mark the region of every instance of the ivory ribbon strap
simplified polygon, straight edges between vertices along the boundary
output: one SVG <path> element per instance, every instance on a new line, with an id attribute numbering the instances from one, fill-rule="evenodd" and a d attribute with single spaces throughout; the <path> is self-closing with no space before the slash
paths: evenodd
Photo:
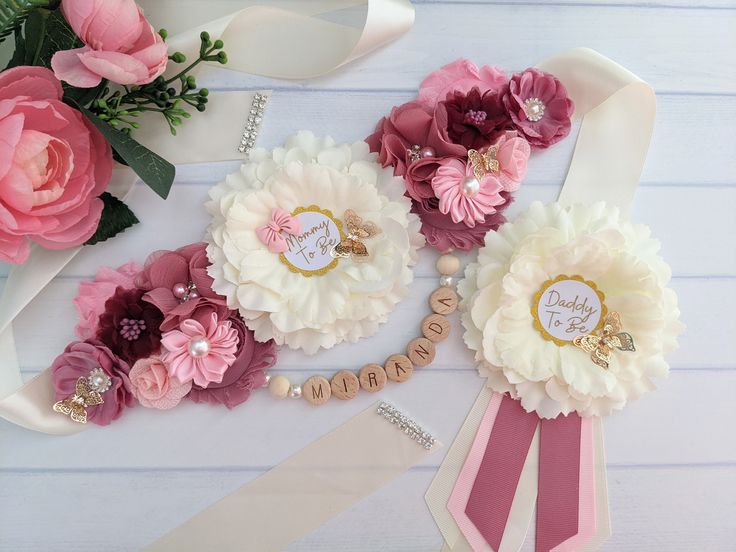
<path id="1" fill-rule="evenodd" d="M 252 551 L 267 552 L 282 550 L 292 542 L 306 535 L 364 497 L 387 484 L 424 459 L 442 445 L 436 442 L 430 449 L 426 449 L 377 412 L 377 403 L 337 429 L 311 444 L 271 470 L 222 499 L 144 549 L 148 552 Z"/>
<path id="2" fill-rule="evenodd" d="M 198 51 L 200 30 L 208 30 L 213 37 L 223 36 L 229 56 L 228 68 L 272 77 L 296 79 L 322 75 L 397 38 L 410 29 L 414 19 L 414 11 L 409 0 L 270 0 L 268 6 L 245 0 L 184 1 L 160 0 L 143 0 L 142 4 L 154 22 L 171 30 L 169 41 L 171 50 Z M 70 434 L 88 428 L 50 410 L 54 401 L 50 375 L 47 370 L 23 386 L 15 345 L 12 322 L 32 300 L 83 248 L 54 252 L 35 247 L 25 265 L 12 268 L 0 299 L 0 417 L 27 428 L 51 434 Z M 191 117 L 178 131 L 178 137 L 172 138 L 161 121 L 149 121 L 135 134 L 138 140 L 174 164 L 223 161 L 241 158 L 237 148 L 253 97 L 252 91 L 212 92 L 205 116 Z M 368 7 L 363 27 L 350 26 L 317 18 L 336 10 L 361 6 Z M 135 177 L 129 169 L 116 170 L 111 192 L 122 198 L 132 189 Z M 222 17 L 210 22 L 214 13 Z"/>

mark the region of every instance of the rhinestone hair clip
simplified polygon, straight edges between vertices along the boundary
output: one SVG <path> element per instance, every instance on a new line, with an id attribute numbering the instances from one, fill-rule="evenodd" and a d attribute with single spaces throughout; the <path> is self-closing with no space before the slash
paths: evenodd
<path id="1" fill-rule="evenodd" d="M 375 412 L 380 415 L 393 424 L 394 424 L 408 436 L 429 451 L 435 443 L 435 439 L 431 434 L 427 432 L 413 420 L 401 412 L 391 405 L 385 402 L 381 402 Z"/>
<path id="2" fill-rule="evenodd" d="M 260 129 L 264 111 L 268 98 L 267 94 L 259 93 L 255 93 L 241 140 L 238 150 L 239 152 L 247 155 L 254 146 Z"/>

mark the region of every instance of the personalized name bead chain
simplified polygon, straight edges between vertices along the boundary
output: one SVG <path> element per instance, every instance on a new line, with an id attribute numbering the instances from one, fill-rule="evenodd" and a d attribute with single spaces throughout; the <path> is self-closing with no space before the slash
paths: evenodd
<path id="1" fill-rule="evenodd" d="M 388 381 L 402 383 L 410 379 L 415 368 L 425 367 L 434 360 L 436 352 L 436 344 L 446 339 L 450 334 L 451 326 L 447 316 L 455 312 L 458 306 L 458 296 L 454 289 L 453 275 L 460 269 L 460 261 L 455 255 L 446 254 L 437 259 L 436 267 L 440 275 L 440 287 L 433 291 L 428 300 L 432 312 L 423 319 L 421 325 L 421 335 L 411 340 L 404 352 L 390 355 L 383 364 L 366 364 L 356 373 L 350 370 L 344 369 L 334 374 L 330 380 L 320 375 L 312 375 L 302 385 L 294 384 L 284 375 L 266 376 L 266 385 L 273 397 L 280 400 L 288 397 L 301 398 L 316 406 L 324 404 L 332 397 L 342 400 L 349 400 L 355 397 L 361 389 L 370 393 L 382 390 Z"/>

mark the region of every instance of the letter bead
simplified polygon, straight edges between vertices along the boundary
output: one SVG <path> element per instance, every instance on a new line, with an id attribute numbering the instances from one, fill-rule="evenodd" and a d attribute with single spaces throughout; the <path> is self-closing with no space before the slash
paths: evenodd
<path id="1" fill-rule="evenodd" d="M 385 387 L 387 380 L 387 376 L 383 367 L 377 364 L 367 364 L 360 369 L 359 376 L 359 381 L 361 386 L 365 391 L 373 393 L 379 391 Z"/>
<path id="2" fill-rule="evenodd" d="M 407 354 L 413 365 L 420 367 L 429 365 L 435 359 L 436 350 L 433 342 L 424 337 L 419 337 L 410 342 L 407 348 Z"/>
<path id="3" fill-rule="evenodd" d="M 310 403 L 317 406 L 326 403 L 329 399 L 331 395 L 331 386 L 327 379 L 321 376 L 316 375 L 309 378 L 302 386 L 302 396 Z"/>
<path id="4" fill-rule="evenodd" d="M 384 367 L 387 377 L 392 381 L 400 383 L 409 379 L 413 372 L 413 365 L 410 359 L 406 355 L 400 354 L 396 354 L 391 356 L 387 359 Z"/>
<path id="5" fill-rule="evenodd" d="M 431 314 L 422 321 L 421 329 L 423 336 L 433 342 L 437 343 L 443 341 L 450 335 L 451 327 L 449 320 L 444 316 L 437 314 Z"/>
<path id="6" fill-rule="evenodd" d="M 342 370 L 333 376 L 331 383 L 332 394 L 337 398 L 341 400 L 349 400 L 355 397 L 360 389 L 360 385 L 358 377 L 352 372 L 348 370 Z"/>
<path id="7" fill-rule="evenodd" d="M 452 289 L 448 287 L 440 287 L 431 294 L 429 302 L 432 309 L 436 314 L 445 315 L 451 314 L 457 309 L 458 303 L 458 297 L 456 292 Z"/>

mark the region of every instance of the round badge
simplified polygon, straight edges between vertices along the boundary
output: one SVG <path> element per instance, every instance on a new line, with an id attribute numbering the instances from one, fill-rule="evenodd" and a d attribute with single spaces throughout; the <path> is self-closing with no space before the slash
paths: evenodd
<path id="1" fill-rule="evenodd" d="M 607 310 L 604 302 L 605 296 L 597 287 L 595 283 L 578 276 L 561 275 L 545 282 L 535 296 L 531 308 L 535 327 L 545 339 L 552 341 L 561 346 L 571 343 L 577 336 L 589 334 L 602 326 Z"/>
<path id="2" fill-rule="evenodd" d="M 301 232 L 295 235 L 289 234 L 284 236 L 289 249 L 280 255 L 281 261 L 285 263 L 291 271 L 306 276 L 322 275 L 337 266 L 338 260 L 332 253 L 334 248 L 345 238 L 342 228 L 342 223 L 334 218 L 330 211 L 314 205 L 304 208 L 298 208 L 292 213 L 300 222 Z"/>

